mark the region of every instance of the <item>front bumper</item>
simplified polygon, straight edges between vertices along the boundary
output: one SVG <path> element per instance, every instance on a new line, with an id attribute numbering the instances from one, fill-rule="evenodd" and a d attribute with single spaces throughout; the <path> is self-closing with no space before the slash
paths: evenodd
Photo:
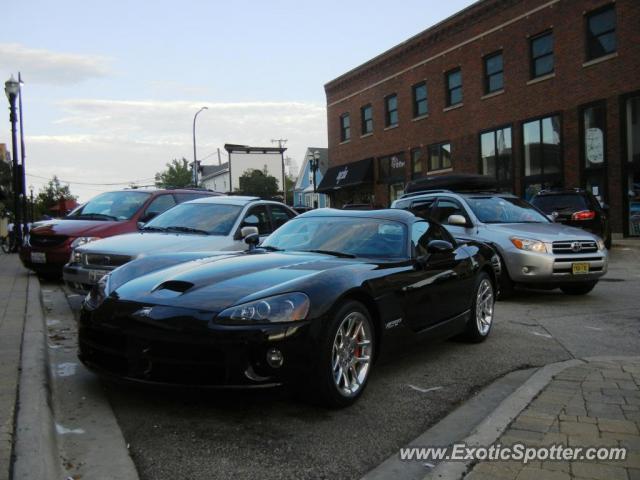
<path id="1" fill-rule="evenodd" d="M 608 254 L 606 250 L 592 253 L 576 254 L 562 254 L 540 253 L 517 250 L 511 251 L 504 255 L 504 262 L 510 277 L 514 282 L 532 284 L 547 284 L 551 286 L 569 283 L 576 283 L 597 280 L 607 273 L 608 265 Z M 573 263 L 589 263 L 589 273 L 577 274 L 572 274 L 572 267 Z"/>
<path id="2" fill-rule="evenodd" d="M 69 245 L 64 245 L 54 248 L 47 248 L 24 246 L 20 249 L 20 259 L 25 267 L 39 274 L 61 274 L 64 265 L 69 261 L 71 251 Z M 42 263 L 32 261 L 32 253 L 44 254 L 45 261 Z"/>
<path id="3" fill-rule="evenodd" d="M 162 320 L 135 316 L 143 305 L 112 301 L 92 312 L 83 307 L 79 327 L 79 358 L 88 368 L 101 375 L 126 381 L 167 385 L 221 387 L 257 387 L 290 382 L 308 373 L 317 350 L 309 321 L 286 324 L 235 326 L 218 325 L 211 322 L 212 314 L 200 311 L 189 311 L 167 307 L 152 307 L 164 311 Z M 267 352 L 274 348 L 280 351 L 284 360 L 281 367 L 272 367 L 267 361 Z"/>
<path id="4" fill-rule="evenodd" d="M 112 269 L 106 269 L 100 270 L 91 268 L 78 264 L 73 264 L 69 263 L 64 266 L 62 270 L 64 283 L 74 292 L 80 294 L 87 294 L 98 281 L 101 275 L 109 273 Z"/>

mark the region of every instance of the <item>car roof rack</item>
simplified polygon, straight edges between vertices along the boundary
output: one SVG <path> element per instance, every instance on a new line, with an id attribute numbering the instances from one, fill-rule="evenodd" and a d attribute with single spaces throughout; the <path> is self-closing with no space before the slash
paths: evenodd
<path id="1" fill-rule="evenodd" d="M 401 195 L 400 199 L 410 198 L 416 196 L 424 194 L 439 193 L 456 193 L 452 191 L 447 189 L 431 189 L 429 190 L 422 190 L 409 193 L 404 193 L 406 194 Z"/>

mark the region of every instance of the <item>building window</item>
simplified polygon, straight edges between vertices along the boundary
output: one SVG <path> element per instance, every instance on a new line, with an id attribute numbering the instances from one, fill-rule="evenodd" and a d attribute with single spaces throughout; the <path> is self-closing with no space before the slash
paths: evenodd
<path id="1" fill-rule="evenodd" d="M 411 178 L 417 178 L 422 176 L 423 170 L 423 149 L 419 148 L 415 148 L 411 150 Z"/>
<path id="2" fill-rule="evenodd" d="M 412 87 L 413 109 L 413 116 L 414 118 L 426 115 L 428 112 L 427 93 L 427 89 L 426 82 L 422 82 L 417 84 Z"/>
<path id="3" fill-rule="evenodd" d="M 513 187 L 512 182 L 513 153 L 512 152 L 512 131 L 510 126 L 482 133 L 480 137 L 481 162 L 480 169 L 481 174 L 490 176 L 496 179 L 500 190 L 507 191 L 512 191 Z"/>
<path id="4" fill-rule="evenodd" d="M 372 108 L 371 104 L 361 107 L 361 129 L 362 135 L 369 134 L 373 132 L 373 117 Z"/>
<path id="5" fill-rule="evenodd" d="M 554 69 L 553 36 L 553 32 L 549 31 L 537 36 L 531 39 L 530 43 L 531 65 L 531 77 L 535 78 L 553 73 Z"/>
<path id="6" fill-rule="evenodd" d="M 398 108 L 397 95 L 393 94 L 385 97 L 385 126 L 388 127 L 396 126 L 398 123 Z"/>
<path id="7" fill-rule="evenodd" d="M 524 123 L 523 128 L 524 176 L 525 199 L 529 200 L 534 194 L 543 189 L 562 187 L 562 153 L 560 117 L 556 115 L 547 117 Z"/>
<path id="8" fill-rule="evenodd" d="M 451 147 L 450 143 L 442 143 L 429 146 L 429 171 L 441 170 L 451 168 Z"/>
<path id="9" fill-rule="evenodd" d="M 504 88 L 503 67 L 503 56 L 502 52 L 497 52 L 484 58 L 485 80 L 485 94 L 487 94 L 501 90 Z"/>
<path id="10" fill-rule="evenodd" d="M 462 85 L 462 76 L 461 69 L 457 68 L 448 72 L 445 75 L 446 79 L 447 93 L 447 106 L 451 106 L 456 105 L 461 103 L 463 98 Z"/>
<path id="11" fill-rule="evenodd" d="M 585 107 L 581 111 L 582 119 L 581 132 L 583 175 L 582 183 L 585 188 L 592 192 L 595 197 L 603 204 L 606 200 L 606 106 L 604 102 Z"/>
<path id="12" fill-rule="evenodd" d="M 340 116 L 340 121 L 341 137 L 341 141 L 344 142 L 350 140 L 350 114 L 346 113 Z"/>
<path id="13" fill-rule="evenodd" d="M 586 33 L 587 51 L 587 59 L 590 60 L 612 53 L 616 51 L 616 15 L 614 5 L 612 4 L 587 15 L 587 29 Z"/>

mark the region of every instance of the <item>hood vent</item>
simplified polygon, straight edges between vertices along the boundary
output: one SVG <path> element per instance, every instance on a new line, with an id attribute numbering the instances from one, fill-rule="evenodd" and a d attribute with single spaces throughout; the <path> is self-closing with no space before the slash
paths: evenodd
<path id="1" fill-rule="evenodd" d="M 174 280 L 170 280 L 162 283 L 156 287 L 153 291 L 156 292 L 162 290 L 168 290 L 174 292 L 181 293 L 185 292 L 194 286 L 194 284 L 190 282 Z"/>

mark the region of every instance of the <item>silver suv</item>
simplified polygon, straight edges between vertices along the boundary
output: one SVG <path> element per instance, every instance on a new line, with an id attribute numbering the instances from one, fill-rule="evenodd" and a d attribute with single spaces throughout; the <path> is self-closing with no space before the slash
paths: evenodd
<path id="1" fill-rule="evenodd" d="M 456 238 L 480 240 L 492 245 L 500 256 L 503 266 L 501 278 L 501 296 L 508 296 L 516 285 L 547 289 L 559 288 L 566 294 L 581 295 L 590 292 L 607 270 L 608 255 L 602 239 L 581 229 L 555 223 L 529 203 L 511 194 L 489 193 L 456 193 L 444 190 L 407 194 L 392 203 L 391 208 L 406 209 L 421 217 L 438 221 Z"/>
<path id="2" fill-rule="evenodd" d="M 166 211 L 141 227 L 139 232 L 111 237 L 81 245 L 73 250 L 70 261 L 63 267 L 63 277 L 66 284 L 77 293 L 86 293 L 106 274 L 115 268 L 144 255 L 160 253 L 230 251 L 247 249 L 242 232 L 243 228 L 249 226 L 257 228 L 260 238 L 264 238 L 280 226 L 298 214 L 290 208 L 279 202 L 264 200 L 257 197 L 233 196 L 216 196 L 203 198 L 183 203 Z"/>

